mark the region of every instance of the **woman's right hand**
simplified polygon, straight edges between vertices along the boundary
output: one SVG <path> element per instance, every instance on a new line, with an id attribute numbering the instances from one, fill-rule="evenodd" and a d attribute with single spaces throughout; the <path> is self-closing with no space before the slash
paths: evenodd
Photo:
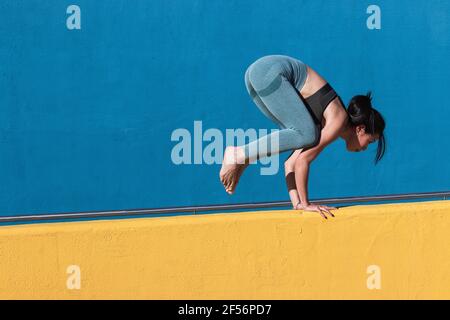
<path id="1" fill-rule="evenodd" d="M 311 204 L 306 205 L 299 203 L 295 208 L 296 210 L 313 211 L 319 212 L 323 218 L 327 219 L 327 217 L 324 212 L 328 213 L 330 216 L 335 217 L 331 211 L 328 210 L 334 210 L 338 209 L 338 208 L 321 205 Z"/>

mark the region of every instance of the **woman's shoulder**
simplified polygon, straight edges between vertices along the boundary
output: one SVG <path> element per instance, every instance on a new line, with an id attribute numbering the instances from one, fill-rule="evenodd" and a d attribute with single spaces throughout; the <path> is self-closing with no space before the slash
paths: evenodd
<path id="1" fill-rule="evenodd" d="M 324 111 L 323 116 L 323 120 L 326 122 L 321 124 L 324 126 L 328 123 L 332 122 L 337 124 L 341 123 L 344 127 L 347 117 L 348 117 L 347 111 L 340 97 L 336 96 L 329 104 L 325 110 Z"/>

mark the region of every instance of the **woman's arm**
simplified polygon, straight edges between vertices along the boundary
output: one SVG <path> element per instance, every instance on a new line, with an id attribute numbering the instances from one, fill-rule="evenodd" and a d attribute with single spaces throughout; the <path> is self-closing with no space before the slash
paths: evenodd
<path id="1" fill-rule="evenodd" d="M 295 181 L 296 185 L 297 193 L 299 197 L 299 200 L 302 205 L 307 206 L 310 204 L 308 198 L 308 183 L 309 169 L 310 163 L 304 159 L 297 158 L 295 165 Z"/>
<path id="2" fill-rule="evenodd" d="M 330 124 L 330 125 L 324 127 L 321 131 L 321 135 L 319 143 L 315 146 L 299 154 L 295 162 L 295 177 L 297 189 L 300 199 L 301 203 L 304 205 L 309 205 L 307 186 L 308 182 L 309 169 L 310 165 L 315 159 L 323 150 L 323 149 L 338 137 L 340 132 L 340 126 L 334 126 Z"/>
<path id="3" fill-rule="evenodd" d="M 334 125 L 330 124 L 322 129 L 321 133 L 320 142 L 315 146 L 300 153 L 298 157 L 296 158 L 294 167 L 296 188 L 300 201 L 299 208 L 304 210 L 313 211 L 318 211 L 325 219 L 326 217 L 321 210 L 328 212 L 332 216 L 334 215 L 327 209 L 335 209 L 335 208 L 323 206 L 313 205 L 309 203 L 308 194 L 308 184 L 309 168 L 314 159 L 319 155 L 322 150 L 339 136 L 342 127 L 339 122 L 336 121 Z M 295 206 L 296 210 L 297 206 Z"/>
<path id="4" fill-rule="evenodd" d="M 316 211 L 320 213 L 323 218 L 327 219 L 327 218 L 324 212 L 328 213 L 330 216 L 334 217 L 333 213 L 328 210 L 338 209 L 336 208 L 322 205 L 318 205 L 309 203 L 307 190 L 309 167 L 310 163 L 303 161 L 297 161 L 295 167 L 295 181 L 298 181 L 297 186 L 298 191 L 297 195 L 299 196 L 300 200 L 297 205 L 295 205 L 294 209 L 309 211 Z"/>
<path id="5" fill-rule="evenodd" d="M 297 149 L 299 150 L 294 151 L 292 155 L 286 160 L 284 164 L 285 172 L 285 177 L 289 195 L 293 208 L 294 209 L 296 209 L 297 204 L 301 201 L 300 200 L 297 190 L 296 182 L 295 177 L 295 164 L 296 160 L 300 153 L 301 153 L 302 149 Z"/>
<path id="6" fill-rule="evenodd" d="M 300 201 L 300 197 L 298 193 L 297 188 L 295 176 L 295 164 L 298 157 L 302 151 L 302 148 L 294 152 L 285 162 L 285 175 L 290 199 L 294 210 L 299 209 L 309 211 L 319 211 L 322 216 L 327 219 L 325 215 L 322 211 L 328 212 L 331 216 L 335 216 L 328 210 L 337 209 L 337 208 L 325 206 L 319 206 L 310 204 L 306 205 L 302 205 Z M 303 190 L 307 190 L 306 186 Z M 305 184 L 307 186 L 307 180 Z M 308 175 L 306 173 L 306 178 Z"/>

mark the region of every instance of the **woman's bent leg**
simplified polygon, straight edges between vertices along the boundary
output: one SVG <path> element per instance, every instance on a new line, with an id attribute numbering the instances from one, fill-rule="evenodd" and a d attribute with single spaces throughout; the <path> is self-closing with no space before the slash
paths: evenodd
<path id="1" fill-rule="evenodd" d="M 262 76 L 256 72 L 257 78 L 251 71 L 249 74 L 249 80 L 257 95 L 267 109 L 269 114 L 275 119 L 277 124 L 283 129 L 263 137 L 243 146 L 246 160 L 252 162 L 263 157 L 280 153 L 289 150 L 309 147 L 317 143 L 317 139 L 319 135 L 318 128 L 305 105 L 300 97 L 298 92 L 286 78 L 278 72 L 270 70 Z"/>
<path id="2" fill-rule="evenodd" d="M 253 100 L 263 114 L 279 126 L 282 130 L 268 135 L 241 147 L 227 147 L 220 172 L 220 178 L 227 192 L 232 194 L 239 180 L 240 176 L 247 165 L 257 159 L 289 150 L 309 147 L 315 144 L 320 133 L 307 109 L 295 88 L 300 88 L 307 78 L 307 66 L 300 61 L 284 56 L 268 56 L 259 59 L 248 68 L 245 75 L 245 81 L 247 89 Z M 287 80 L 286 74 L 291 80 L 295 79 L 295 87 Z"/>
<path id="3" fill-rule="evenodd" d="M 263 102 L 256 92 L 251 83 L 249 79 L 249 74 L 250 68 L 248 68 L 245 73 L 245 83 L 247 90 L 253 101 L 264 115 L 269 119 L 276 124 L 281 128 L 284 128 L 284 125 L 273 116 L 267 107 L 268 106 L 265 106 Z"/>

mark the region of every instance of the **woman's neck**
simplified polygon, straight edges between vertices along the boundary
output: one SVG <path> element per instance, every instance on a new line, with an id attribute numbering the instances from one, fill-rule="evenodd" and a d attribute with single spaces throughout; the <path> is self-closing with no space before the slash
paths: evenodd
<path id="1" fill-rule="evenodd" d="M 347 117 L 346 123 L 345 126 L 340 135 L 341 138 L 346 141 L 349 139 L 352 130 L 352 126 L 349 118 Z"/>

